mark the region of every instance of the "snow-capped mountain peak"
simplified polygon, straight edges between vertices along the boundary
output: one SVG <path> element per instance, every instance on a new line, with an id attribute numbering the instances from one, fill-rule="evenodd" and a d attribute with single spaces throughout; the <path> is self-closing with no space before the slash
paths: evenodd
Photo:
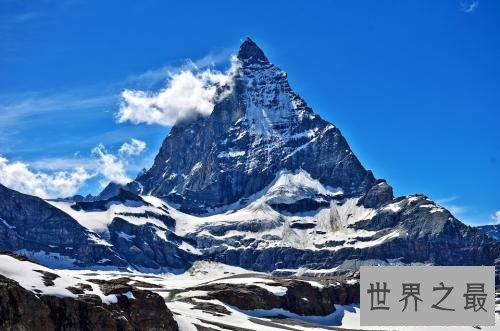
<path id="1" fill-rule="evenodd" d="M 281 170 L 296 171 L 302 169 L 324 185 L 340 188 L 347 196 L 365 194 L 375 182 L 373 175 L 362 167 L 338 129 L 315 114 L 305 101 L 294 92 L 288 81 L 286 73 L 270 62 L 261 50 L 250 38 L 241 45 L 238 57 L 239 64 L 232 78 L 232 88 L 228 95 L 217 101 L 210 116 L 197 118 L 174 126 L 156 158 L 153 167 L 137 179 L 142 194 L 153 194 L 180 205 L 181 209 L 201 213 L 230 204 L 261 190 L 274 180 Z"/>

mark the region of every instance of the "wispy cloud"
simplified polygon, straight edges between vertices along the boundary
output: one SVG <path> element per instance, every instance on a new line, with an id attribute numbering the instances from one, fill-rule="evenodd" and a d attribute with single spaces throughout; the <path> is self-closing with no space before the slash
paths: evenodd
<path id="1" fill-rule="evenodd" d="M 38 15 L 40 15 L 35 12 L 27 12 L 25 13 L 19 14 L 11 16 L 10 21 L 12 23 L 22 23 L 30 21 L 37 17 Z"/>
<path id="2" fill-rule="evenodd" d="M 29 167 L 39 171 L 43 170 L 56 171 L 63 171 L 72 170 L 76 168 L 83 168 L 90 171 L 96 171 L 98 166 L 95 158 L 83 158 L 79 157 L 78 158 L 79 154 L 77 154 L 72 157 L 60 157 L 44 158 L 33 161 L 29 163 Z"/>
<path id="3" fill-rule="evenodd" d="M 101 186 L 104 187 L 107 183 L 112 182 L 119 184 L 126 184 L 132 180 L 126 175 L 126 161 L 110 153 L 106 150 L 104 145 L 100 144 L 92 150 L 92 154 L 99 158 L 99 170 L 100 174 L 102 174 L 104 178 L 101 182 Z"/>
<path id="4" fill-rule="evenodd" d="M 121 154 L 129 156 L 133 156 L 138 155 L 143 152 L 146 147 L 146 143 L 143 141 L 136 139 L 132 138 L 130 142 L 126 142 L 120 147 L 119 152 Z"/>
<path id="5" fill-rule="evenodd" d="M 475 11 L 478 7 L 479 5 L 479 1 L 477 0 L 464 0 L 460 2 L 460 10 L 466 13 L 471 13 Z"/>
<path id="6" fill-rule="evenodd" d="M 82 110 L 111 105 L 118 100 L 116 96 L 110 95 L 91 95 L 83 93 L 80 91 L 67 91 L 54 94 L 44 93 L 28 93 L 12 95 L 6 95 L 0 96 L 0 127 L 4 127 L 20 121 L 27 120 L 32 116 L 58 112 L 64 112 L 76 110 Z"/>
<path id="7" fill-rule="evenodd" d="M 491 217 L 491 223 L 495 225 L 500 224 L 500 210 L 496 211 Z"/>
<path id="8" fill-rule="evenodd" d="M 467 207 L 457 203 L 455 202 L 460 198 L 456 196 L 450 196 L 452 197 L 448 197 L 436 200 L 437 203 L 442 206 L 449 210 L 452 214 L 458 218 L 460 218 L 464 213 L 468 211 Z"/>

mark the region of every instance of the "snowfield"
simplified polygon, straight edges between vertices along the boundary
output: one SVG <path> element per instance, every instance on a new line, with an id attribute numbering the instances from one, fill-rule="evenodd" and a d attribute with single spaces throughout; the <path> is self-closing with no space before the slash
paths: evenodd
<path id="1" fill-rule="evenodd" d="M 66 270 L 58 270 L 50 269 L 28 261 L 20 261 L 10 256 L 0 254 L 0 274 L 17 281 L 24 288 L 36 294 L 44 294 L 62 297 L 77 297 L 66 288 L 73 287 L 83 284 L 89 285 L 92 290 L 85 290 L 85 294 L 97 294 L 105 304 L 117 302 L 117 295 L 104 295 L 97 284 L 87 281 L 91 279 L 99 279 L 108 280 L 124 277 L 129 277 L 131 282 L 140 281 L 150 284 L 156 284 L 156 288 L 145 288 L 160 294 L 166 301 L 167 307 L 172 311 L 181 331 L 190 330 L 197 330 L 196 325 L 200 325 L 216 330 L 230 330 L 236 328 L 241 328 L 251 330 L 329 330 L 333 327 L 337 329 L 372 330 L 398 330 L 405 331 L 422 330 L 417 327 L 361 327 L 359 323 L 360 309 L 358 305 L 335 305 L 336 311 L 328 316 L 301 316 L 282 309 L 261 310 L 242 310 L 224 303 L 218 300 L 204 300 L 196 298 L 204 296 L 207 292 L 188 289 L 202 284 L 219 283 L 231 284 L 235 286 L 239 284 L 253 284 L 263 288 L 278 296 L 286 295 L 286 287 L 268 285 L 272 282 L 265 273 L 256 273 L 244 269 L 211 262 L 200 261 L 195 263 L 192 268 L 180 275 L 166 274 L 150 274 L 133 271 L 126 272 L 110 271 Z M 229 313 L 216 315 L 196 308 L 194 303 L 209 303 L 224 307 Z M 425 330 L 477 330 L 471 327 L 426 327 Z M 58 275 L 53 281 L 54 285 L 46 284 L 42 277 L 44 272 Z M 129 292 L 124 294 L 130 300 L 134 300 L 133 294 Z M 482 327 L 481 330 L 496 330 L 496 327 Z M 320 287 L 324 285 L 314 281 L 310 281 L 315 286 Z M 500 325 L 500 314 L 496 314 L 496 323 Z M 192 298 L 191 303 L 185 299 Z M 285 315 L 286 319 L 277 317 Z"/>

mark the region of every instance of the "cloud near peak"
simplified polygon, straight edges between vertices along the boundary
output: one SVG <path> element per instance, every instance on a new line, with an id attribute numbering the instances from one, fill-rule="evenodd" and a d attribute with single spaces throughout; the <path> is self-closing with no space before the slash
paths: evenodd
<path id="1" fill-rule="evenodd" d="M 100 144 L 93 149 L 92 150 L 92 154 L 98 157 L 99 169 L 100 174 L 102 174 L 104 178 L 101 182 L 101 185 L 104 186 L 109 182 L 113 182 L 119 184 L 126 184 L 132 180 L 126 175 L 126 171 L 125 167 L 126 165 L 125 161 L 112 154 L 107 152 L 104 145 Z"/>
<path id="2" fill-rule="evenodd" d="M 460 10 L 466 13 L 471 13 L 475 11 L 478 8 L 479 4 L 479 0 L 462 0 L 460 4 Z"/>
<path id="3" fill-rule="evenodd" d="M 143 152 L 146 147 L 146 143 L 143 141 L 136 139 L 132 138 L 130 142 L 125 142 L 121 147 L 120 146 L 119 153 L 123 155 L 134 156 L 139 154 Z"/>
<path id="4" fill-rule="evenodd" d="M 496 211 L 491 217 L 492 224 L 498 225 L 496 224 L 499 224 L 500 226 L 500 210 Z"/>
<path id="5" fill-rule="evenodd" d="M 192 68 L 185 68 L 175 73 L 169 73 L 168 82 L 166 87 L 156 92 L 150 92 L 146 91 L 125 89 L 121 94 L 122 100 L 116 118 L 117 122 L 122 123 L 128 121 L 135 124 L 143 123 L 148 124 L 157 124 L 167 126 L 173 126 L 177 121 L 197 114 L 208 115 L 212 112 L 217 92 L 217 86 L 228 85 L 231 80 L 231 76 L 234 69 L 234 65 L 226 74 L 212 69 L 199 70 L 196 66 L 192 64 Z"/>

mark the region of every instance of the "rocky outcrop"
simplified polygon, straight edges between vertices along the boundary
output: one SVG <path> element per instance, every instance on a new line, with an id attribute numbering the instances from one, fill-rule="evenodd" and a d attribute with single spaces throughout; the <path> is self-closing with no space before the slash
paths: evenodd
<path id="1" fill-rule="evenodd" d="M 121 204 L 130 205 L 138 207 L 142 206 L 146 206 L 150 205 L 146 202 L 139 196 L 124 189 L 118 188 L 118 192 L 114 195 L 108 198 L 104 199 L 97 199 L 93 201 L 84 201 L 76 202 L 70 207 L 77 211 L 83 210 L 84 211 L 103 211 L 108 210 L 109 206 L 113 204 Z"/>
<path id="2" fill-rule="evenodd" d="M 207 295 L 199 298 L 206 299 L 216 299 L 227 304 L 243 310 L 250 310 L 259 309 L 268 310 L 279 308 L 286 310 L 299 315 L 327 316 L 335 311 L 335 304 L 346 305 L 355 303 L 359 303 L 359 283 L 347 284 L 349 283 L 338 283 L 338 285 L 324 286 L 311 285 L 311 283 L 303 281 L 290 279 L 275 279 L 274 282 L 265 282 L 266 287 L 278 286 L 281 288 L 287 288 L 285 292 L 278 295 L 264 288 L 257 285 L 247 284 L 239 284 L 235 287 L 233 284 L 217 283 L 209 284 L 196 287 L 195 290 L 207 291 Z"/>
<path id="3" fill-rule="evenodd" d="M 497 225 L 491 225 L 477 226 L 477 229 L 483 232 L 492 238 L 497 240 L 500 241 L 500 224 L 495 224 Z"/>
<path id="4" fill-rule="evenodd" d="M 181 238 L 169 229 L 160 228 L 152 224 L 136 225 L 130 223 L 116 216 L 109 227 L 110 241 L 113 245 L 115 250 L 122 256 L 132 265 L 140 270 L 182 272 L 191 266 L 195 257 L 191 254 L 179 248 L 183 241 L 189 241 L 189 239 Z"/>
<path id="5" fill-rule="evenodd" d="M 53 264 L 68 267 L 109 265 L 118 266 L 127 266 L 126 262 L 115 253 L 110 247 L 98 243 L 98 235 L 91 233 L 70 216 L 41 199 L 36 197 L 23 194 L 7 188 L 0 184 L 0 250 L 17 251 L 33 259 L 47 262 L 51 259 Z"/>
<path id="6" fill-rule="evenodd" d="M 17 282 L 0 275 L 0 329 L 5 330 L 151 330 L 179 330 L 171 313 L 166 306 L 163 299 L 159 295 L 149 291 L 135 289 L 135 288 L 116 285 L 110 293 L 119 294 L 116 303 L 108 304 L 103 304 L 98 296 L 84 295 L 77 298 L 60 297 L 45 295 L 36 296 L 33 292 L 23 289 Z M 105 290 L 114 286 L 113 281 L 101 285 Z M 126 292 L 130 292 L 134 297 L 124 295 Z"/>
<path id="7" fill-rule="evenodd" d="M 377 180 L 375 184 L 363 195 L 359 201 L 359 204 L 369 208 L 378 208 L 389 202 L 393 199 L 393 190 L 391 186 L 384 180 Z"/>

